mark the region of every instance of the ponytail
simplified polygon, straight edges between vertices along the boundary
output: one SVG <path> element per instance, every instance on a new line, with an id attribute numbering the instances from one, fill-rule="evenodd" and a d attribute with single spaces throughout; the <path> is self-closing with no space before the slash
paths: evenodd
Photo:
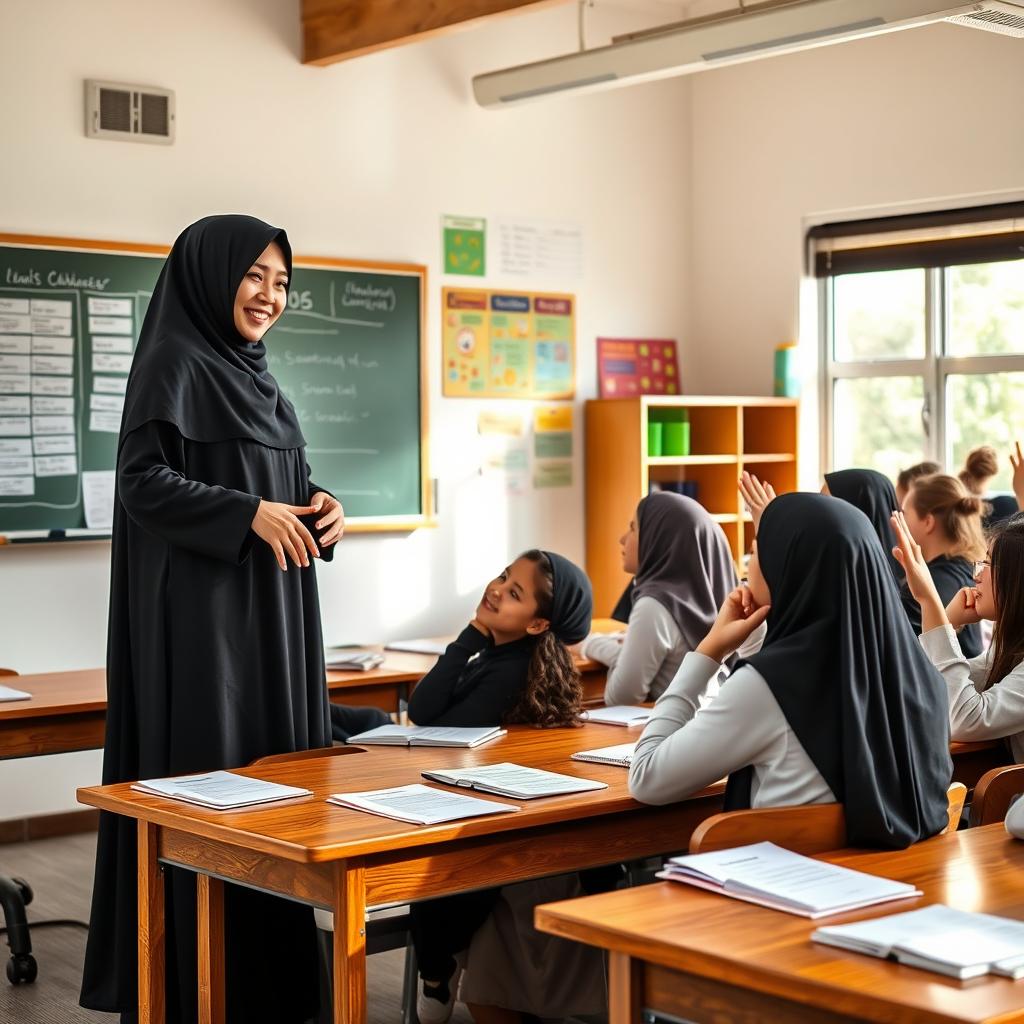
<path id="1" fill-rule="evenodd" d="M 982 494 L 988 480 L 998 473 L 998 461 L 996 451 L 990 446 L 984 445 L 971 450 L 967 456 L 964 467 L 958 475 L 960 480 L 971 493 L 978 495 Z"/>
<path id="2" fill-rule="evenodd" d="M 915 480 L 910 491 L 910 500 L 919 517 L 932 515 L 952 545 L 946 555 L 972 561 L 984 558 L 985 544 L 981 523 L 981 516 L 985 503 L 975 494 L 971 494 L 959 480 L 946 474 L 936 474 Z"/>
<path id="3" fill-rule="evenodd" d="M 507 724 L 529 724 L 539 728 L 579 726 L 582 707 L 582 683 L 574 659 L 567 647 L 548 630 L 539 637 L 529 664 L 526 688 L 519 702 L 504 718 Z"/>

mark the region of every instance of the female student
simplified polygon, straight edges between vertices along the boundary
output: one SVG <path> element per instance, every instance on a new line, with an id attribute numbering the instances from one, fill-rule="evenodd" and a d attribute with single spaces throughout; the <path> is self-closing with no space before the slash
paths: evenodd
<path id="1" fill-rule="evenodd" d="M 473 619 L 414 690 L 409 703 L 409 716 L 416 724 L 477 727 L 514 723 L 545 727 L 575 725 L 579 717 L 582 692 L 578 671 L 567 645 L 579 642 L 589 631 L 592 611 L 592 594 L 589 579 L 571 561 L 554 553 L 532 550 L 524 553 L 487 585 Z M 449 1018 L 458 986 L 455 955 L 463 951 L 501 898 L 501 890 L 494 889 L 412 904 L 411 912 L 413 941 L 417 953 L 421 983 L 417 1007 L 420 1024 L 436 1024 Z M 488 979 L 487 956 L 483 952 L 474 958 L 475 975 Z M 490 997 L 484 980 L 482 995 Z"/>
<path id="2" fill-rule="evenodd" d="M 583 641 L 581 655 L 609 665 L 604 700 L 607 705 L 633 705 L 661 695 L 669 684 L 687 651 L 692 650 L 707 632 L 727 594 L 736 586 L 737 578 L 729 544 L 721 528 L 694 499 L 670 492 L 656 492 L 641 500 L 625 534 L 620 539 L 624 571 L 636 574 L 632 590 L 632 605 L 625 638 L 595 634 Z"/>
<path id="3" fill-rule="evenodd" d="M 980 497 L 985 496 L 991 481 L 997 474 L 999 469 L 997 454 L 991 446 L 985 445 L 972 449 L 967 455 L 963 469 L 957 475 L 969 492 Z M 984 499 L 988 507 L 983 516 L 983 526 L 985 530 L 1007 519 L 1018 511 L 1018 500 L 1012 495 L 1002 494 L 987 496 Z M 1020 455 L 1019 444 L 1016 451 Z"/>
<path id="4" fill-rule="evenodd" d="M 311 558 L 329 558 L 345 524 L 341 504 L 311 480 L 296 412 L 268 371 L 264 336 L 285 309 L 292 256 L 285 232 L 248 216 L 201 219 L 180 234 L 164 266 L 144 322 L 130 375 L 118 444 L 107 665 L 108 697 L 103 772 L 104 784 L 240 766 L 264 755 L 325 746 L 330 735 L 317 584 Z M 304 1022 L 317 1010 L 318 994 L 315 926 L 308 908 L 236 886 L 226 887 L 226 972 L 228 1021 Z M 101 814 L 91 918 L 81 998 L 81 1005 L 134 1018 L 137 1009 L 136 828 L 130 820 Z M 196 1005 L 195 875 L 166 869 L 168 1022 L 192 1020 Z"/>
<path id="5" fill-rule="evenodd" d="M 899 507 L 891 480 L 875 470 L 852 468 L 825 474 L 822 494 L 835 496 L 861 510 L 868 518 L 880 542 L 893 578 L 899 583 L 903 578 L 903 572 L 892 553 L 895 538 L 890 525 L 890 517 Z"/>
<path id="6" fill-rule="evenodd" d="M 937 591 L 944 606 L 963 588 L 973 586 L 975 562 L 984 558 L 985 548 L 981 525 L 981 499 L 969 493 L 957 478 L 941 474 L 915 479 L 902 506 L 905 520 L 913 539 L 921 549 Z M 968 658 L 981 654 L 982 640 L 979 623 L 971 623 L 962 628 L 959 635 L 961 649 Z M 921 609 L 904 580 L 901 586 L 901 598 L 915 634 L 921 633 Z"/>
<path id="7" fill-rule="evenodd" d="M 999 528 L 991 541 L 987 558 L 979 563 L 975 586 L 961 589 L 945 607 L 933 581 L 924 552 L 914 539 L 902 513 L 892 517 L 899 544 L 897 555 L 907 572 L 908 587 L 921 606 L 922 628 L 921 645 L 946 681 L 951 737 L 959 741 L 976 741 L 1007 738 L 1014 761 L 1024 764 L 1024 514 L 1018 514 Z M 964 656 L 956 631 L 985 618 L 995 623 L 993 642 L 986 654 L 970 659 Z"/>
<path id="8" fill-rule="evenodd" d="M 862 513 L 830 497 L 796 493 L 776 497 L 764 510 L 749 567 L 749 587 L 734 589 L 705 639 L 686 657 L 676 678 L 658 702 L 636 748 L 629 776 L 631 794 L 646 803 L 663 804 L 682 799 L 729 774 L 726 804 L 730 809 L 842 801 L 849 844 L 900 848 L 938 832 L 946 825 L 947 789 L 951 775 L 948 723 L 941 702 L 941 680 L 920 649 L 903 613 L 875 532 Z M 720 665 L 766 618 L 768 628 L 762 649 L 739 665 L 721 687 L 717 698 L 698 712 L 698 700 Z"/>
<path id="9" fill-rule="evenodd" d="M 921 477 L 933 475 L 942 471 L 942 467 L 937 462 L 926 460 L 904 469 L 898 474 L 895 487 L 895 493 L 898 504 L 895 508 L 902 508 L 904 502 L 908 492 L 914 481 Z"/>

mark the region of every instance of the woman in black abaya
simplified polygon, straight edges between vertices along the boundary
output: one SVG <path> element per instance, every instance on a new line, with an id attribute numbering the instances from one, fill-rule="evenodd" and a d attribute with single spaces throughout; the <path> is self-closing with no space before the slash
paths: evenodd
<path id="1" fill-rule="evenodd" d="M 262 756 L 329 745 L 330 735 L 317 586 L 310 558 L 329 558 L 345 524 L 339 501 L 311 481 L 297 416 L 268 371 L 263 337 L 285 308 L 292 255 L 285 232 L 248 216 L 205 217 L 182 232 L 165 263 L 144 323 L 130 375 L 118 448 L 108 643 L 108 705 L 103 775 L 104 784 L 240 766 Z M 310 909 L 230 885 L 226 894 L 227 1013 L 231 1022 L 303 1022 L 315 1013 L 318 1000 L 314 925 Z M 102 814 L 91 919 L 81 1004 L 134 1020 L 137 1008 L 136 823 Z M 166 877 L 168 1022 L 192 1022 L 197 1015 L 194 875 L 171 869 Z"/>

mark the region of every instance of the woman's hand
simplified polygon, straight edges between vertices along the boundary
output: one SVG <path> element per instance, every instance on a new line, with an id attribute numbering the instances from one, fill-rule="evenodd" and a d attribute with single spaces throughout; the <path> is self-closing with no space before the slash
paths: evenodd
<path id="1" fill-rule="evenodd" d="M 922 632 L 927 632 L 936 627 L 949 622 L 942 602 L 921 549 L 911 536 L 903 511 L 895 511 L 891 517 L 891 523 L 899 545 L 893 549 L 893 555 L 903 568 L 911 594 L 921 607 L 922 615 Z"/>
<path id="2" fill-rule="evenodd" d="M 345 517 L 342 505 L 335 497 L 326 492 L 320 491 L 314 494 L 310 500 L 313 513 L 324 513 L 315 524 L 315 529 L 327 531 L 320 535 L 320 547 L 327 547 L 337 542 L 343 536 L 345 524 Z"/>
<path id="3" fill-rule="evenodd" d="M 714 624 L 705 638 L 697 647 L 697 651 L 719 662 L 723 662 L 740 647 L 753 632 L 766 620 L 771 606 L 757 606 L 747 586 L 741 586 L 734 589 L 727 597 Z"/>
<path id="4" fill-rule="evenodd" d="M 299 567 L 309 567 L 309 554 L 319 558 L 319 552 L 312 535 L 298 517 L 315 512 L 313 506 L 297 506 L 261 500 L 251 525 L 252 530 L 271 547 L 281 569 L 287 571 L 287 558 Z"/>
<path id="5" fill-rule="evenodd" d="M 742 497 L 752 514 L 755 536 L 758 531 L 760 519 L 766 506 L 776 497 L 773 487 L 768 483 L 763 483 L 754 475 L 744 470 L 741 476 L 738 486 Z"/>
<path id="6" fill-rule="evenodd" d="M 474 617 L 469 624 L 471 626 L 488 638 L 491 636 L 491 630 L 478 619 Z"/>
<path id="7" fill-rule="evenodd" d="M 964 587 L 957 592 L 947 606 L 945 610 L 948 621 L 957 631 L 964 626 L 981 622 L 982 617 L 978 612 L 976 606 L 977 591 L 972 587 Z"/>
<path id="8" fill-rule="evenodd" d="M 1024 509 L 1024 453 L 1022 453 L 1020 442 L 1018 440 L 1015 444 L 1015 454 L 1011 452 L 1009 457 L 1012 469 L 1012 486 L 1019 509 Z"/>

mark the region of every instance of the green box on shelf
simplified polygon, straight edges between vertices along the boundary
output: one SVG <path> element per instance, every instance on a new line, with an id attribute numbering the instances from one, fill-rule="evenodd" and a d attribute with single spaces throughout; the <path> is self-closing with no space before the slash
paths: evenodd
<path id="1" fill-rule="evenodd" d="M 660 457 L 663 452 L 663 430 L 664 424 L 656 420 L 649 420 L 647 427 L 647 451 L 648 457 Z"/>

